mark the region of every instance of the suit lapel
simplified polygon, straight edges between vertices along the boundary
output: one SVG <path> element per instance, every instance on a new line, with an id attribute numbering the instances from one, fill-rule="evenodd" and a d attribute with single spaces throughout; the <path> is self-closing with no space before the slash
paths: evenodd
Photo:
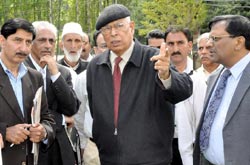
<path id="1" fill-rule="evenodd" d="M 33 100 L 34 94 L 35 92 L 33 88 L 32 89 L 32 84 L 31 80 L 29 76 L 29 74 L 26 74 L 22 79 L 22 84 L 23 96 L 24 112 L 25 118 L 27 121 L 27 116 L 29 116 L 31 112 L 31 104 L 30 106 L 31 101 L 29 100 Z"/>
<path id="2" fill-rule="evenodd" d="M 208 82 L 206 95 L 204 101 L 205 99 L 204 111 L 206 110 L 209 102 L 209 100 L 211 97 L 212 93 L 214 90 L 216 83 L 218 80 L 222 71 L 223 71 L 224 67 L 223 68 L 214 74 L 209 77 Z"/>
<path id="3" fill-rule="evenodd" d="M 245 94 L 248 90 L 250 87 L 250 82 L 249 84 L 250 76 L 250 62 L 244 70 L 242 74 L 242 76 L 237 86 L 231 102 L 229 108 L 225 121 L 224 127 L 226 126 L 234 114 L 237 110 L 239 105 L 243 98 Z"/>
<path id="4" fill-rule="evenodd" d="M 50 77 L 51 77 L 50 73 L 47 67 L 46 72 L 46 91 L 48 91 L 51 83 L 52 83 L 52 81 Z"/>
<path id="5" fill-rule="evenodd" d="M 36 70 L 36 69 L 33 63 L 32 62 L 30 57 L 28 56 L 24 62 L 25 65 L 32 68 Z"/>
<path id="6" fill-rule="evenodd" d="M 1 76 L 0 85 L 0 96 L 7 102 L 11 109 L 18 118 L 23 122 L 24 120 L 23 115 L 20 108 L 12 87 L 9 79 L 7 75 L 3 70 L 3 69 L 0 65 L 0 78 Z"/>

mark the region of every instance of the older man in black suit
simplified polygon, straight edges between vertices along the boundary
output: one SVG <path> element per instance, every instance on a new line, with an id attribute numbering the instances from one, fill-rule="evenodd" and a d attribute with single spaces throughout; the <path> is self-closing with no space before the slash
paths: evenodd
<path id="1" fill-rule="evenodd" d="M 43 21 L 33 22 L 37 35 L 32 44 L 31 54 L 25 61 L 27 65 L 38 70 L 42 73 L 44 79 L 45 85 L 45 89 L 48 101 L 49 108 L 52 112 L 54 116 L 56 123 L 56 136 L 55 141 L 48 151 L 49 152 L 40 152 L 39 157 L 39 164 L 52 165 L 72 165 L 76 163 L 74 154 L 73 149 L 67 135 L 65 128 L 69 127 L 73 125 L 73 119 L 72 115 L 76 113 L 79 107 L 79 103 L 74 92 L 72 87 L 71 76 L 70 71 L 65 67 L 57 63 L 53 56 L 54 56 L 55 45 L 56 39 L 57 30 L 55 26 L 49 22 Z"/>
<path id="2" fill-rule="evenodd" d="M 135 24 L 130 17 L 130 12 L 125 6 L 118 4 L 114 4 L 105 8 L 97 19 L 96 30 L 101 30 L 107 45 L 109 49 L 93 59 L 89 64 L 87 71 L 87 88 L 90 110 L 93 117 L 93 139 L 97 146 L 99 151 L 100 159 L 102 165 L 127 164 L 138 164 L 157 165 L 170 164 L 172 157 L 172 143 L 174 128 L 173 105 L 189 97 L 192 92 L 192 84 L 191 80 L 187 74 L 179 74 L 170 64 L 170 56 L 164 43 L 161 46 L 160 52 L 156 49 L 141 44 L 136 40 L 134 40 Z"/>

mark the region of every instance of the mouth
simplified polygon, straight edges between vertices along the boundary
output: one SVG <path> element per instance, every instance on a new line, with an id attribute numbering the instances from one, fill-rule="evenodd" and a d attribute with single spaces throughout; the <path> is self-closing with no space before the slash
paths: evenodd
<path id="1" fill-rule="evenodd" d="M 69 54 L 72 55 L 76 55 L 78 53 L 75 51 L 70 51 Z"/>
<path id="2" fill-rule="evenodd" d="M 41 53 L 44 55 L 51 55 L 51 52 L 49 51 L 42 51 Z"/>
<path id="3" fill-rule="evenodd" d="M 121 41 L 115 40 L 110 42 L 112 43 L 111 44 L 114 46 L 118 46 L 120 42 Z"/>
<path id="4" fill-rule="evenodd" d="M 210 58 L 207 56 L 203 56 L 202 58 L 201 56 L 201 60 L 208 60 Z"/>
<path id="5" fill-rule="evenodd" d="M 176 53 L 175 53 L 170 56 L 180 56 L 182 54 Z"/>
<path id="6" fill-rule="evenodd" d="M 17 56 L 23 57 L 27 57 L 29 55 L 25 53 L 16 53 Z"/>

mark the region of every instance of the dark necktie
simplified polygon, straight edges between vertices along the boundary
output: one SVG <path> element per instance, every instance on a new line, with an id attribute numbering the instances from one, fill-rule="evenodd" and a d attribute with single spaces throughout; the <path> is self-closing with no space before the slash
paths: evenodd
<path id="1" fill-rule="evenodd" d="M 121 77 L 121 73 L 120 69 L 119 64 L 122 59 L 122 58 L 118 56 L 117 58 L 116 56 L 115 62 L 113 76 L 113 83 L 114 87 L 113 85 L 114 101 L 114 120 L 115 128 L 117 128 L 118 113 L 119 105 L 119 101 L 120 89 Z"/>
<path id="2" fill-rule="evenodd" d="M 228 78 L 231 74 L 230 70 L 226 69 L 221 76 L 218 84 L 215 91 L 213 96 L 211 99 L 207 109 L 205 113 L 204 119 L 200 133 L 200 147 L 201 151 L 205 151 L 208 147 L 209 143 L 209 139 L 211 128 L 212 125 L 217 111 L 220 105 L 225 89 L 227 81 Z"/>

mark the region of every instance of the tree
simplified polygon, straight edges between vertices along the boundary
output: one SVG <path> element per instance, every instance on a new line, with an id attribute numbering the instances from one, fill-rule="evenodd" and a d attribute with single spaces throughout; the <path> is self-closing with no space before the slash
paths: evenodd
<path id="1" fill-rule="evenodd" d="M 141 23 L 144 25 L 144 28 L 139 31 L 139 34 L 144 35 L 149 31 L 153 29 L 160 29 L 164 31 L 169 25 L 174 26 L 180 26 L 187 27 L 191 30 L 195 32 L 198 31 L 202 23 L 205 21 L 207 9 L 206 8 L 206 4 L 204 4 L 202 0 L 177 0 L 179 1 L 173 0 L 153 0 L 149 2 L 144 2 L 142 6 L 142 11 L 145 16 Z"/>
<path id="2" fill-rule="evenodd" d="M 209 31 L 208 27 L 208 23 L 213 17 L 217 15 L 232 14 L 236 14 L 244 16 L 250 18 L 250 1 L 248 0 L 227 0 L 227 3 L 224 2 L 226 1 L 220 0 L 205 0 L 206 3 L 208 7 L 208 13 L 206 19 L 206 21 L 202 24 L 201 31 L 202 33 L 205 32 Z"/>

